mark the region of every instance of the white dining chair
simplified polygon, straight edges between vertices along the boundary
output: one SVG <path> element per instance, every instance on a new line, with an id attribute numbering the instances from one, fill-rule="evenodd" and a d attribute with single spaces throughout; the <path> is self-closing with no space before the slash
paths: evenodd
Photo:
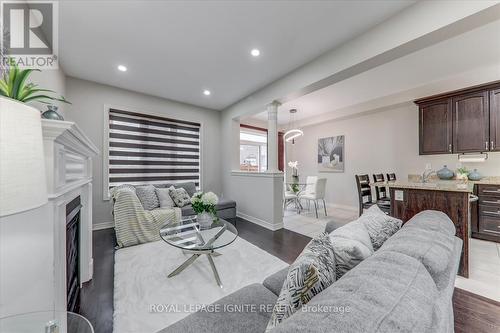
<path id="1" fill-rule="evenodd" d="M 303 194 L 313 194 L 315 191 L 316 185 L 318 178 L 317 176 L 307 176 L 306 179 L 306 186 L 304 191 Z"/>
<path id="2" fill-rule="evenodd" d="M 297 196 L 294 192 L 289 190 L 286 185 L 284 185 L 283 200 L 283 210 L 285 210 L 289 202 L 294 202 L 297 200 Z"/>
<path id="3" fill-rule="evenodd" d="M 316 218 L 318 218 L 318 201 L 322 200 L 325 216 L 327 216 L 326 202 L 324 201 L 326 187 L 326 183 L 327 179 L 323 178 L 318 179 L 315 176 L 316 180 L 312 191 L 307 192 L 307 187 L 303 194 L 300 195 L 300 200 L 305 199 L 303 200 L 308 200 L 309 203 L 314 201 Z"/>

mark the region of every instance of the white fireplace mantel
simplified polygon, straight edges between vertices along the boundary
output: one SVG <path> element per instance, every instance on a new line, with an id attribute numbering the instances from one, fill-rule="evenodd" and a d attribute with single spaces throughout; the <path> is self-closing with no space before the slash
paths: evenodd
<path id="1" fill-rule="evenodd" d="M 42 124 L 48 196 L 48 214 L 47 219 L 53 223 L 54 255 L 54 305 L 56 310 L 66 310 L 66 205 L 80 195 L 81 202 L 80 221 L 80 268 L 80 284 L 91 279 L 93 271 L 92 242 L 92 157 L 99 154 L 99 150 L 75 123 L 67 121 L 47 120 L 43 119 Z"/>

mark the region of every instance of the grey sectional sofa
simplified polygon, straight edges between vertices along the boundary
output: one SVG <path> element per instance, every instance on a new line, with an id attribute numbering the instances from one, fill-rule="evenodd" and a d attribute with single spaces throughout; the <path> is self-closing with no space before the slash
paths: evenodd
<path id="1" fill-rule="evenodd" d="M 219 198 L 219 202 L 216 206 L 217 214 L 218 217 L 224 219 L 232 219 L 236 218 L 236 202 L 233 200 L 223 198 Z M 173 186 L 179 188 L 184 188 L 188 194 L 192 197 L 196 191 L 196 186 L 194 182 L 182 182 L 184 183 L 166 184 L 156 184 L 153 186 L 160 188 L 167 188 Z M 191 204 L 181 207 L 182 216 L 196 215 L 192 208 Z"/>
<path id="2" fill-rule="evenodd" d="M 219 198 L 219 202 L 216 206 L 217 214 L 218 217 L 224 219 L 232 219 L 236 218 L 236 202 L 233 200 L 223 198 Z M 168 184 L 154 185 L 157 187 L 168 187 L 173 186 L 179 188 L 184 188 L 188 194 L 192 197 L 196 190 L 196 186 L 194 182 L 183 182 L 185 183 Z M 181 208 L 182 216 L 196 215 L 190 204 Z"/>
<path id="3" fill-rule="evenodd" d="M 328 288 L 313 298 L 303 309 L 308 311 L 300 310 L 271 331 L 276 333 L 305 332 L 350 332 L 354 333 L 367 332 L 454 332 L 452 298 L 462 245 L 462 241 L 455 236 L 455 228 L 451 220 L 443 213 L 434 211 L 425 211 L 417 215 L 409 221 L 378 250 Z M 197 312 L 160 331 L 161 333 L 238 332 L 256 333 L 265 331 L 270 315 L 287 273 L 287 268 L 270 276 L 261 284 L 251 284 L 219 300 L 214 304 L 251 305 L 247 310 L 236 312 Z"/>

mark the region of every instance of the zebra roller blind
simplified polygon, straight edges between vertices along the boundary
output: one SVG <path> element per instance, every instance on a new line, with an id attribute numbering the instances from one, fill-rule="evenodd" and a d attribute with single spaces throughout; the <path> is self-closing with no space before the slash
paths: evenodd
<path id="1" fill-rule="evenodd" d="M 193 181 L 198 188 L 200 181 L 200 124 L 191 122 L 144 114 L 114 109 L 109 109 L 109 188 L 124 184 L 140 185 L 145 184 L 160 184 Z"/>

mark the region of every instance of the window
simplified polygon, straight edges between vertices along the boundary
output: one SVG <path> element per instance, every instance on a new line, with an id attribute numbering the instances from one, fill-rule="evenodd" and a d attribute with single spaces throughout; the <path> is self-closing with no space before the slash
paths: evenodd
<path id="1" fill-rule="evenodd" d="M 246 128 L 240 128 L 240 170 L 244 171 L 263 172 L 267 170 L 267 132 L 265 131 Z"/>
<path id="2" fill-rule="evenodd" d="M 200 181 L 200 124 L 191 122 L 150 115 L 114 109 L 110 109 L 109 113 L 108 162 L 108 182 L 106 190 L 122 184 L 130 184 L 134 185 L 174 183 L 192 181 L 199 187 Z"/>

